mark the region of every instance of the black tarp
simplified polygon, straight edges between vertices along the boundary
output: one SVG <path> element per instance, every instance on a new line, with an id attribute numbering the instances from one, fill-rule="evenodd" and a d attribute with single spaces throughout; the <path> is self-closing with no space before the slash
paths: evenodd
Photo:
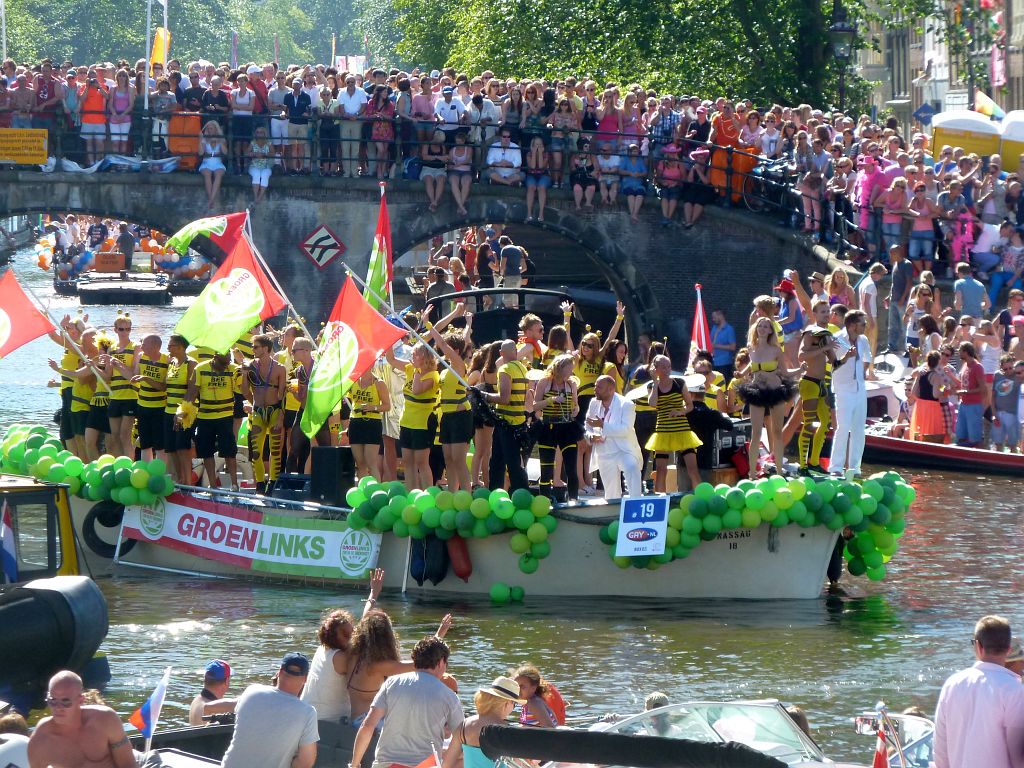
<path id="1" fill-rule="evenodd" d="M 524 728 L 492 725 L 482 728 L 479 745 L 490 760 L 503 756 L 536 760 L 628 766 L 635 768 L 787 768 L 785 763 L 739 743 L 712 744 L 682 739 L 563 729 Z"/>

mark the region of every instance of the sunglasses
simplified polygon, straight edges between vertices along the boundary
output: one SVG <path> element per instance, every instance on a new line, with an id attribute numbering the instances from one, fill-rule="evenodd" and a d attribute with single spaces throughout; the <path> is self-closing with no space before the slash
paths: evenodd
<path id="1" fill-rule="evenodd" d="M 131 326 L 115 326 L 115 331 L 129 331 L 131 330 Z"/>
<path id="2" fill-rule="evenodd" d="M 58 699 L 51 697 L 47 697 L 45 700 L 46 704 L 52 709 L 56 708 L 65 709 L 71 708 L 75 704 L 74 700 L 67 698 Z"/>

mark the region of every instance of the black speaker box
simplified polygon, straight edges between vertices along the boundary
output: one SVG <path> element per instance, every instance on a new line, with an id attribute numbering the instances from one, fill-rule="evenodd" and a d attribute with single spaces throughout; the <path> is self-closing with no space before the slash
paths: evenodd
<path id="1" fill-rule="evenodd" d="M 355 464 L 351 449 L 346 446 L 314 446 L 311 453 L 311 480 L 310 485 L 311 499 L 316 502 L 332 506 L 342 506 L 345 502 L 345 497 L 348 490 L 355 485 Z"/>
<path id="2" fill-rule="evenodd" d="M 287 473 L 279 476 L 275 482 L 271 496 L 275 498 L 301 502 L 309 499 L 311 491 L 311 475 Z"/>

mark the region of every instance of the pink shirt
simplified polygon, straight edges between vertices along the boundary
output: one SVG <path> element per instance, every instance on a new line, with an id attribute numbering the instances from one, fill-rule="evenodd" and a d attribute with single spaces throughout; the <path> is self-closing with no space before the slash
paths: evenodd
<path id="1" fill-rule="evenodd" d="M 1024 685 L 1016 674 L 997 664 L 978 661 L 973 665 L 950 676 L 943 685 L 937 705 L 933 755 L 936 768 L 1012 768 L 1009 740 L 1017 741 L 1024 730 Z"/>

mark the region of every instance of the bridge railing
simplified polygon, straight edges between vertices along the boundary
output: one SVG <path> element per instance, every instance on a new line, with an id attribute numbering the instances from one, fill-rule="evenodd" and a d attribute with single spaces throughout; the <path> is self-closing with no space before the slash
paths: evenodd
<path id="1" fill-rule="evenodd" d="M 782 224 L 802 229 L 813 223 L 816 236 L 844 242 L 850 218 L 833 211 L 821 189 L 821 216 L 804 218 L 804 200 L 815 193 L 802 184 L 794 165 L 786 160 L 769 160 L 750 147 L 721 146 L 680 138 L 677 155 L 670 144 L 633 133 L 535 126 L 427 123 L 390 116 L 347 118 L 314 112 L 301 123 L 277 116 L 176 112 L 165 115 L 133 113 L 128 122 L 113 122 L 111 115 L 83 112 L 74 123 L 65 120 L 50 131 L 51 156 L 88 167 L 109 154 L 128 154 L 147 160 L 178 157 L 177 171 L 186 172 L 204 168 L 232 175 L 244 175 L 254 160 L 251 143 L 259 131 L 272 147 L 265 161 L 274 173 L 288 173 L 417 179 L 431 174 L 423 169 L 438 166 L 447 173 L 468 171 L 474 181 L 487 182 L 501 172 L 493 163 L 504 132 L 520 151 L 514 164 L 521 175 L 547 175 L 553 186 L 571 189 L 578 181 L 588 185 L 616 174 L 620 183 L 627 179 L 601 158 L 604 145 L 620 165 L 641 163 L 644 175 L 637 177 L 649 191 L 680 187 L 683 202 L 690 199 L 777 216 Z M 529 144 L 538 137 L 544 145 L 544 167 L 530 167 Z M 457 149 L 458 136 L 465 137 L 465 150 Z M 629 147 L 635 143 L 641 154 L 630 156 Z"/>

